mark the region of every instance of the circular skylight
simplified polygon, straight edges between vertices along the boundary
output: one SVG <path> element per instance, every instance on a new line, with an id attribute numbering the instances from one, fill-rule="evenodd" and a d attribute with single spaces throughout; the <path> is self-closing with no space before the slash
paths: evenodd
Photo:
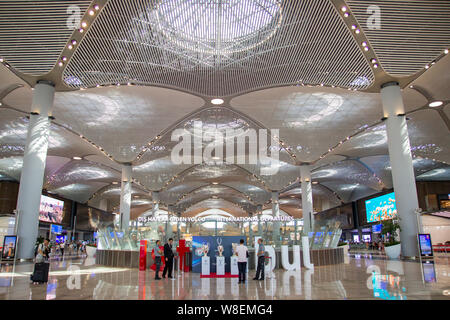
<path id="1" fill-rule="evenodd" d="M 281 23 L 281 12 L 279 0 L 210 0 L 196 1 L 174 0 L 163 0 L 153 11 L 153 15 L 156 21 L 156 29 L 161 32 L 172 41 L 185 48 L 198 52 L 213 54 L 227 54 L 248 49 L 265 41 L 271 37 Z"/>

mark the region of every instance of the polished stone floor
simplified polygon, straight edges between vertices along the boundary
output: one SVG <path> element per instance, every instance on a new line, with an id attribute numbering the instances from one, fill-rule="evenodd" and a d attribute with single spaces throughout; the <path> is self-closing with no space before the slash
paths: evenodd
<path id="1" fill-rule="evenodd" d="M 250 270 L 250 279 L 244 284 L 238 284 L 238 278 L 218 279 L 200 278 L 199 274 L 181 273 L 174 278 L 155 281 L 153 271 L 140 271 L 136 269 L 112 268 L 95 265 L 94 258 L 74 257 L 55 258 L 51 263 L 48 284 L 32 284 L 29 277 L 33 268 L 33 263 L 23 263 L 15 265 L 2 264 L 0 272 L 0 300 L 25 299 L 39 300 L 44 299 L 73 299 L 77 300 L 90 299 L 169 299 L 247 299 L 251 300 L 280 299 L 300 299 L 313 300 L 338 299 L 379 300 L 450 299 L 450 254 L 440 254 L 434 258 L 434 264 L 424 264 L 417 262 L 387 260 L 377 252 L 366 252 L 356 253 L 352 252 L 346 259 L 345 263 L 340 265 L 316 267 L 312 270 L 290 271 L 276 270 L 272 278 L 266 277 L 265 281 L 253 281 L 254 270 Z"/>

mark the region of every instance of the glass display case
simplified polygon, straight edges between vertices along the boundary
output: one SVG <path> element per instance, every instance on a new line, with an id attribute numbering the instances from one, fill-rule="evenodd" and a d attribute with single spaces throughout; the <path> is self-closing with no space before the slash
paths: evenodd
<path id="1" fill-rule="evenodd" d="M 206 220 L 199 222 L 175 222 L 153 221 L 137 224 L 126 231 L 120 230 L 115 226 L 104 227 L 98 230 L 98 245 L 100 250 L 104 249 L 109 250 L 138 250 L 140 240 L 148 240 L 151 246 L 157 239 L 164 243 L 170 238 L 173 238 L 175 246 L 178 244 L 178 240 L 183 238 L 195 236 L 242 236 L 250 248 L 254 246 L 254 237 L 259 236 L 265 239 L 266 245 L 273 245 L 277 247 L 284 245 L 301 245 L 301 239 L 303 228 L 301 219 L 284 222 L 278 223 L 279 231 L 279 236 L 275 240 L 273 229 L 276 224 L 270 221 L 236 222 L 226 222 L 214 220 Z M 342 232 L 339 221 L 331 219 L 329 220 L 322 220 L 315 225 L 315 229 L 308 234 L 311 249 L 317 249 L 336 248 Z"/>

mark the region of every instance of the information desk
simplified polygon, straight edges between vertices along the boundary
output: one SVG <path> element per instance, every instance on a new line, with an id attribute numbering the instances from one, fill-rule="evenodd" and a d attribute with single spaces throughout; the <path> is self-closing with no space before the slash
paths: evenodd
<path id="1" fill-rule="evenodd" d="M 96 250 L 96 264 L 114 267 L 139 268 L 139 251 L 104 250 Z M 344 250 L 342 246 L 334 249 L 320 249 L 310 250 L 310 262 L 316 266 L 329 265 L 344 263 Z M 255 269 L 255 253 L 254 249 L 249 249 L 249 269 Z M 282 268 L 281 263 L 281 249 L 275 249 L 276 259 L 276 263 L 275 268 Z M 191 271 L 192 259 L 192 253 L 188 252 L 185 256 L 186 267 L 187 265 Z M 151 256 L 151 252 L 147 252 L 147 270 L 154 262 Z M 289 250 L 289 261 L 293 261 L 292 247 L 290 245 Z M 301 261 L 303 261 L 302 255 L 301 251 Z"/>

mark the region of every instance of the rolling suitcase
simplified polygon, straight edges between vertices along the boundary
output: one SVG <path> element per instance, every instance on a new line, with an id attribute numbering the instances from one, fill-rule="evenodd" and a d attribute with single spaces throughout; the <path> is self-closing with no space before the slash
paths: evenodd
<path id="1" fill-rule="evenodd" d="M 44 283 L 48 282 L 49 265 L 50 264 L 46 262 L 42 262 L 40 263 L 36 263 L 34 267 L 34 271 L 32 275 L 31 280 L 34 282 Z"/>

